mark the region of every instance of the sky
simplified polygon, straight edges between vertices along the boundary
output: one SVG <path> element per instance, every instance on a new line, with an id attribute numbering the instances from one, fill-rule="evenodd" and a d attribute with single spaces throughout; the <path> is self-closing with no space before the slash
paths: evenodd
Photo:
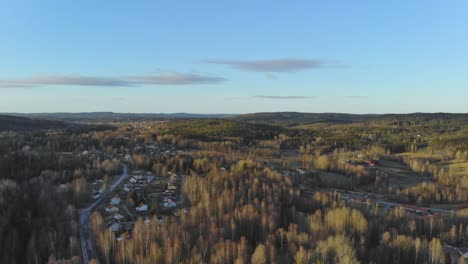
<path id="1" fill-rule="evenodd" d="M 87 112 L 102 111 L 148 113 L 242 113 L 283 111 L 365 113 L 468 112 L 468 0 L 363 1 L 257 1 L 247 0 L 227 1 L 85 0 L 0 0 L 0 112 Z"/>

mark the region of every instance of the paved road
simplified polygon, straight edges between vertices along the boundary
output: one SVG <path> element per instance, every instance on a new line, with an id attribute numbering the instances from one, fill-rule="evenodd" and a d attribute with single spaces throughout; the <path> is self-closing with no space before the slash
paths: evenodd
<path id="1" fill-rule="evenodd" d="M 348 190 L 329 188 L 318 188 L 316 189 L 312 189 L 312 191 L 331 192 L 338 192 L 342 193 L 341 198 L 348 201 L 353 202 L 365 203 L 367 199 L 373 202 L 380 205 L 383 207 L 397 206 L 401 206 L 405 208 L 413 208 L 417 207 L 418 209 L 426 212 L 429 210 L 434 213 L 445 214 L 452 214 L 458 210 L 450 210 L 419 206 L 389 201 L 382 195 L 376 195 L 371 193 L 359 192 Z"/>
<path id="2" fill-rule="evenodd" d="M 434 213 L 449 214 L 450 214 L 457 211 L 456 210 L 452 211 L 453 210 L 447 210 L 435 208 L 425 207 L 418 206 L 417 207 L 426 210 L 424 211 L 430 210 Z M 407 207 L 412 206 L 414 205 L 410 205 L 399 203 L 390 202 L 384 201 L 376 201 L 376 203 L 386 206 L 400 206 Z"/>
<path id="3" fill-rule="evenodd" d="M 85 208 L 81 209 L 80 214 L 80 237 L 82 252 L 82 256 L 83 264 L 89 263 L 89 260 L 96 257 L 94 249 L 94 245 L 91 243 L 93 242 L 89 228 L 90 216 L 91 211 L 96 207 L 103 201 L 104 197 L 98 199 L 93 203 Z M 123 168 L 123 173 L 115 183 L 111 185 L 108 192 L 113 192 L 117 186 L 119 186 L 122 182 L 122 181 L 128 177 L 128 169 L 126 164 Z"/>

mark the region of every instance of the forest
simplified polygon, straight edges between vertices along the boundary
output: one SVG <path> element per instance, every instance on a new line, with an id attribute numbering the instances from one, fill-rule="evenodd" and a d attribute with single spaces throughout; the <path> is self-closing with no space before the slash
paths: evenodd
<path id="1" fill-rule="evenodd" d="M 93 203 L 94 184 L 103 181 L 103 202 L 117 195 L 108 188 L 122 172 L 123 164 L 131 171 L 147 171 L 162 181 L 169 182 L 172 175 L 181 175 L 180 198 L 175 211 L 159 210 L 156 201 L 145 217 L 134 217 L 130 230 L 115 232 L 107 225 L 109 217 L 102 210 L 92 209 L 89 222 L 96 254 L 91 263 L 466 263 L 460 251 L 468 246 L 468 120 L 467 115 L 427 114 L 368 116 L 338 114 L 312 115 L 295 113 L 265 114 L 208 118 L 178 118 L 122 120 L 72 123 L 80 129 L 69 129 L 69 120 L 54 120 L 34 130 L 9 127 L 0 132 L 0 263 L 82 263 L 81 226 L 79 215 L 82 209 Z M 140 197 L 125 200 L 127 206 L 145 200 Z M 145 187 L 142 197 L 149 196 L 150 188 Z"/>

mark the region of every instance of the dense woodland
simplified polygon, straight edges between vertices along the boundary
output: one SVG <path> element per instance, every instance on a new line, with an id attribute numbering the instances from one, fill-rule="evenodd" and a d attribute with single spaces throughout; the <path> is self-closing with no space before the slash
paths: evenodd
<path id="1" fill-rule="evenodd" d="M 120 121 L 105 127 L 92 125 L 75 130 L 58 129 L 29 132 L 2 131 L 0 140 L 0 263 L 81 263 L 77 211 L 92 202 L 90 183 L 96 179 L 103 179 L 106 186 L 121 170 L 121 156 L 132 154 L 131 168 L 150 171 L 163 177 L 170 171 L 187 176 L 182 187 L 188 213 L 178 216 L 165 216 L 162 224 L 155 214 L 150 224 L 138 218 L 133 231 L 126 234 L 126 239 L 117 242 L 115 235 L 103 225 L 103 216 L 96 212 L 92 213 L 91 224 L 99 252 L 99 263 L 448 263 L 454 258 L 446 246 L 468 247 L 468 209 L 461 209 L 448 216 L 418 217 L 398 207 L 386 211 L 372 203 L 346 204 L 341 193 L 320 191 L 320 188 L 343 188 L 351 190 L 372 190 L 398 201 L 416 205 L 455 204 L 462 208 L 468 197 L 468 118 L 463 115 L 351 116 L 345 115 L 303 116 L 288 113 L 277 116 L 268 115 L 232 117 L 225 119 L 198 119 L 159 121 Z M 405 166 L 414 178 L 412 185 L 393 184 L 392 174 L 371 170 L 362 165 L 351 164 L 343 161 L 354 160 L 388 160 Z M 137 153 L 133 149 L 148 143 L 170 145 L 189 152 L 170 157 Z M 304 175 L 295 171 L 298 166 L 309 172 Z M 327 180 L 327 175 L 338 175 L 336 181 Z M 311 194 L 309 188 L 319 190 Z"/>
<path id="2" fill-rule="evenodd" d="M 119 145 L 107 136 L 110 132 L 90 132 L 95 135 L 83 134 L 78 135 L 59 132 L 47 132 L 23 133 L 19 134 L 11 132 L 0 135 L 0 246 L 0 263 L 45 263 L 51 255 L 61 259 L 74 259 L 78 264 L 80 260 L 80 249 L 78 237 L 78 224 L 76 216 L 76 210 L 89 202 L 91 199 L 87 182 L 97 178 L 105 179 L 119 172 L 119 164 L 116 160 L 92 159 L 88 157 L 68 154 L 73 152 L 80 153 L 87 149 L 107 149 L 111 150 Z"/>

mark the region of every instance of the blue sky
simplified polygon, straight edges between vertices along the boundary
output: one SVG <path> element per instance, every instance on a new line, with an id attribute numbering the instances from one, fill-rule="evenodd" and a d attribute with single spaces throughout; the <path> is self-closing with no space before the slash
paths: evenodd
<path id="1" fill-rule="evenodd" d="M 79 112 L 98 111 L 164 113 L 181 112 L 204 113 L 238 113 L 275 111 L 374 113 L 443 112 L 468 112 L 468 1 L 441 1 L 214 1 L 173 1 L 17 0 L 2 0 L 0 6 L 0 112 Z"/>

